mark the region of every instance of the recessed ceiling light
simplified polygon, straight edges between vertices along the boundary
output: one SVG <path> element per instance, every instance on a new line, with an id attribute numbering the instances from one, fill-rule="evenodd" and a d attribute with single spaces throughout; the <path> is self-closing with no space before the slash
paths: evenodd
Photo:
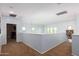
<path id="1" fill-rule="evenodd" d="M 59 16 L 60 15 L 67 14 L 69 12 L 65 11 L 62 11 L 55 14 Z"/>

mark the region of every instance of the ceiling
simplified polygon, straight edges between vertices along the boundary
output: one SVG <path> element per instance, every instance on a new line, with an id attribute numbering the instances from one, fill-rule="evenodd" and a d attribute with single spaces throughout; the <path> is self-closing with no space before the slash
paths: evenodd
<path id="1" fill-rule="evenodd" d="M 78 9 L 79 5 L 79 4 L 75 3 L 1 3 L 0 6 L 0 15 L 7 15 L 12 11 L 18 15 L 18 16 L 22 16 L 23 21 L 27 23 L 38 24 L 48 24 L 61 21 L 73 20 L 75 16 L 75 15 L 79 14 L 79 7 Z M 55 14 L 62 11 L 67 11 L 68 13 L 67 14 L 63 14 L 63 15 L 58 16 Z"/>

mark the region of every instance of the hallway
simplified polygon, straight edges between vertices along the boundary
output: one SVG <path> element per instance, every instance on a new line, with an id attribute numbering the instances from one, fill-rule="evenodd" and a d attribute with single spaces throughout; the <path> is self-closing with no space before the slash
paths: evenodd
<path id="1" fill-rule="evenodd" d="M 2 47 L 2 51 L 1 51 L 3 56 L 4 55 L 7 56 L 5 55 L 12 56 L 71 56 L 71 51 L 72 53 L 71 48 L 71 44 L 69 42 L 65 42 L 54 48 L 49 51 L 45 52 L 47 53 L 41 54 L 39 53 L 26 45 L 24 43 L 20 42 L 18 43 L 14 41 L 10 41 L 7 45 L 3 45 Z"/>

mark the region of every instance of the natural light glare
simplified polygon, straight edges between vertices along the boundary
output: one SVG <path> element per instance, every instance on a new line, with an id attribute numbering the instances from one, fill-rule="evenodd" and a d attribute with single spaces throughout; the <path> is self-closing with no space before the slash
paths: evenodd
<path id="1" fill-rule="evenodd" d="M 58 28 L 54 27 L 54 33 L 57 33 L 57 29 Z"/>
<path id="2" fill-rule="evenodd" d="M 32 27 L 32 31 L 36 30 L 34 29 L 36 28 Z"/>
<path id="3" fill-rule="evenodd" d="M 52 34 L 53 32 L 53 28 L 51 26 L 50 31 Z"/>
<path id="4" fill-rule="evenodd" d="M 27 29 L 24 27 L 22 27 L 22 31 L 25 31 Z"/>
<path id="5" fill-rule="evenodd" d="M 47 30 L 47 32 L 51 34 L 56 33 L 57 33 L 57 28 L 55 27 L 48 27 Z"/>

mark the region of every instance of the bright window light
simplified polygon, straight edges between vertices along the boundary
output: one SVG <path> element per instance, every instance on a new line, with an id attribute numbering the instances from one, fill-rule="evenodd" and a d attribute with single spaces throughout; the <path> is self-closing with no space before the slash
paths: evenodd
<path id="1" fill-rule="evenodd" d="M 47 32 L 49 33 L 50 32 L 50 28 L 47 28 Z"/>
<path id="2" fill-rule="evenodd" d="M 47 30 L 47 32 L 51 34 L 56 33 L 57 33 L 57 28 L 55 27 L 48 27 Z"/>
<path id="3" fill-rule="evenodd" d="M 36 30 L 34 29 L 36 28 L 32 27 L 32 31 Z"/>
<path id="4" fill-rule="evenodd" d="M 24 27 L 22 27 L 22 31 L 25 31 L 27 29 Z"/>
<path id="5" fill-rule="evenodd" d="M 53 28 L 51 26 L 50 31 L 50 33 L 53 33 Z"/>
<path id="6" fill-rule="evenodd" d="M 54 33 L 57 33 L 57 28 L 56 27 L 52 28 L 54 29 Z"/>

